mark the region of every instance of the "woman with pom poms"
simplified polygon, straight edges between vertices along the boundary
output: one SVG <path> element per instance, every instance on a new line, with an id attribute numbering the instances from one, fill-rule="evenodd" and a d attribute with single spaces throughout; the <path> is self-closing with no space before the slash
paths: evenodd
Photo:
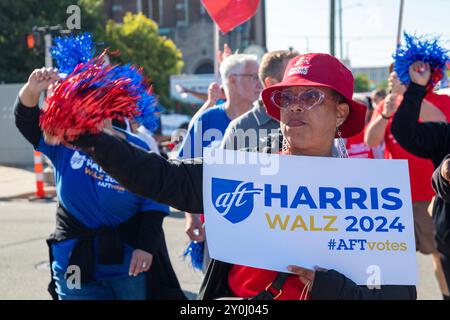
<path id="1" fill-rule="evenodd" d="M 102 300 L 185 299 L 170 262 L 165 242 L 162 223 L 168 212 L 168 207 L 127 191 L 105 172 L 88 154 L 57 143 L 58 135 L 68 123 L 79 126 L 69 134 L 75 136 L 91 125 L 93 130 L 109 129 L 113 135 L 118 135 L 143 150 L 148 150 L 148 145 L 135 135 L 111 126 L 111 122 L 105 114 L 108 107 L 103 102 L 109 99 L 120 100 L 125 105 L 149 103 L 149 97 L 142 93 L 137 97 L 124 100 L 134 92 L 125 89 L 134 81 L 122 72 L 120 77 L 111 77 L 111 69 L 103 69 L 102 59 L 92 60 L 86 49 L 86 34 L 57 41 L 60 51 L 71 58 L 60 64 L 67 76 L 63 81 L 55 69 L 47 68 L 38 69 L 32 72 L 27 82 L 20 92 L 15 107 L 15 122 L 19 130 L 35 149 L 46 155 L 54 166 L 58 200 L 55 231 L 48 240 L 52 280 L 49 286 L 49 291 L 54 299 L 69 300 Z M 53 93 L 48 96 L 43 110 L 38 107 L 40 94 L 53 85 Z M 42 130 L 52 124 L 54 137 L 45 137 Z M 127 117 L 127 112 L 120 114 L 120 105 L 115 105 L 113 110 L 116 116 Z M 85 102 L 88 98 L 97 110 L 89 110 Z M 76 104 L 70 97 L 78 99 Z M 146 97 L 148 101 L 142 101 L 141 97 Z M 87 57 L 82 59 L 80 52 Z"/>
<path id="2" fill-rule="evenodd" d="M 419 157 L 403 145 L 393 133 L 394 115 L 402 109 L 401 103 L 406 90 L 406 86 L 409 82 L 409 67 L 417 60 L 429 61 L 433 66 L 434 73 L 427 94 L 421 103 L 420 112 L 420 122 L 445 122 L 450 121 L 450 112 L 447 111 L 448 107 L 438 99 L 437 95 L 433 94 L 431 89 L 439 80 L 442 67 L 446 60 L 446 51 L 438 45 L 437 41 L 420 38 L 405 33 L 405 45 L 399 46 L 394 56 L 393 69 L 396 71 L 391 73 L 389 80 L 390 89 L 387 97 L 376 107 L 371 121 L 365 133 L 366 143 L 373 147 L 383 143 L 385 147 L 385 158 L 390 159 L 404 159 L 408 160 L 413 208 L 416 250 L 422 254 L 432 256 L 435 274 L 444 297 L 448 296 L 448 290 L 442 269 L 438 250 L 435 243 L 433 222 L 428 212 L 430 202 L 435 194 L 432 188 L 430 181 L 434 168 L 432 161 Z"/>
<path id="3" fill-rule="evenodd" d="M 269 115 L 280 121 L 282 147 L 280 153 L 285 155 L 302 156 L 333 157 L 334 138 L 345 138 L 358 134 L 364 127 L 366 107 L 352 99 L 354 79 L 350 71 L 336 58 L 326 54 L 312 53 L 295 57 L 289 62 L 282 82 L 263 91 L 262 98 Z M 297 266 L 286 266 L 286 273 L 230 264 L 213 259 L 209 265 L 199 297 L 203 299 L 213 299 L 231 296 L 256 300 L 343 299 L 416 299 L 416 290 L 414 286 L 388 285 L 372 290 L 364 286 L 358 286 L 343 274 L 335 270 L 326 270 L 319 268 L 313 270 Z M 183 211 L 192 212 L 203 212 L 203 164 L 201 158 L 183 161 L 173 160 L 168 161 L 154 154 L 144 153 L 121 140 L 105 133 L 85 135 L 71 142 L 90 154 L 101 164 L 104 169 L 132 191 L 168 204 Z M 347 156 L 341 140 L 339 151 L 341 157 Z M 271 258 L 269 251 L 267 259 Z"/>
<path id="4" fill-rule="evenodd" d="M 398 50 L 396 57 L 400 62 L 397 67 L 399 75 L 403 83 L 408 86 L 401 104 L 393 119 L 391 130 L 396 140 L 405 150 L 418 157 L 430 159 L 436 168 L 432 177 L 432 184 L 436 194 L 432 207 L 432 217 L 434 228 L 434 239 L 437 249 L 437 261 L 434 262 L 438 272 L 443 273 L 444 280 L 439 282 L 444 300 L 450 300 L 449 290 L 450 286 L 450 193 L 449 183 L 450 178 L 445 169 L 448 165 L 450 150 L 450 124 L 446 122 L 419 122 L 419 115 L 421 111 L 421 105 L 437 83 L 442 78 L 448 56 L 446 50 L 438 46 L 436 41 L 426 41 L 422 39 L 408 38 L 408 45 L 406 50 Z M 445 108 L 450 108 L 447 104 Z"/>

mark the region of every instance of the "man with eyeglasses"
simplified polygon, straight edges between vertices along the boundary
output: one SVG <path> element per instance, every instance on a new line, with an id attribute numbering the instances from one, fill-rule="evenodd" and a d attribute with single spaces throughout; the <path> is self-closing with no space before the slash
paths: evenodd
<path id="1" fill-rule="evenodd" d="M 259 66 L 256 56 L 245 54 L 233 54 L 224 59 L 220 66 L 220 72 L 226 98 L 226 102 L 220 105 L 211 108 L 202 113 L 194 122 L 184 140 L 179 152 L 178 158 L 183 159 L 189 159 L 203 156 L 203 148 L 208 147 L 219 147 L 226 129 L 232 120 L 242 115 L 252 108 L 252 103 L 258 99 L 263 88 L 258 76 Z M 203 223 L 198 215 L 193 215 L 186 212 L 186 233 L 192 241 L 204 242 L 204 231 L 202 225 Z M 208 257 L 204 258 L 204 267 L 207 267 Z M 207 256 L 207 250 L 204 251 Z"/>
<path id="2" fill-rule="evenodd" d="M 199 157 L 203 155 L 203 148 L 217 145 L 222 140 L 224 132 L 231 120 L 236 118 L 248 111 L 252 107 L 252 103 L 258 99 L 262 89 L 262 85 L 259 79 L 258 72 L 259 64 L 255 56 L 244 54 L 235 54 L 226 58 L 220 65 L 220 72 L 225 93 L 226 98 L 226 102 L 210 109 L 201 114 L 193 124 L 185 138 L 179 153 L 179 158 L 184 159 Z"/>
<path id="3" fill-rule="evenodd" d="M 279 122 L 268 115 L 263 104 L 261 99 L 253 103 L 253 107 L 247 112 L 232 121 L 227 129 L 221 144 L 221 148 L 236 150 L 246 149 L 253 150 L 259 150 L 268 145 L 268 144 L 277 143 L 269 138 L 278 133 L 279 127 Z M 281 50 L 267 53 L 263 56 L 259 69 L 259 77 L 265 89 L 282 81 L 284 71 L 289 61 L 299 54 L 294 51 Z"/>

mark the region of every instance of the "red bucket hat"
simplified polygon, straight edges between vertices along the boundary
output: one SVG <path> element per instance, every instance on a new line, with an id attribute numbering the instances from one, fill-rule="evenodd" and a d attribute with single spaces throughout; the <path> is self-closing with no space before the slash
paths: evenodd
<path id="1" fill-rule="evenodd" d="M 262 99 L 269 115 L 279 121 L 280 119 L 280 110 L 273 102 L 271 98 L 273 92 L 277 90 L 281 90 L 288 87 L 297 86 L 305 86 L 326 87 L 334 90 L 342 95 L 346 100 L 350 107 L 349 114 L 345 122 L 341 125 L 340 130 L 343 138 L 347 138 L 359 134 L 364 128 L 365 124 L 366 106 L 356 101 L 352 100 L 353 94 L 354 79 L 350 70 L 346 67 L 336 58 L 328 54 L 323 54 L 311 53 L 298 56 L 292 59 L 287 66 L 282 83 L 264 89 L 262 93 Z"/>

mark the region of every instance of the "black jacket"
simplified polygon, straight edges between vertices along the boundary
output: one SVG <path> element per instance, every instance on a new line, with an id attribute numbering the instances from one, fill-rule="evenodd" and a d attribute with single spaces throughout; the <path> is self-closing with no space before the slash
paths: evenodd
<path id="1" fill-rule="evenodd" d="M 186 299 L 171 264 L 165 240 L 162 224 L 165 213 L 156 211 L 139 213 L 116 228 L 107 228 L 91 229 L 87 228 L 59 204 L 57 210 L 56 229 L 48 240 L 50 263 L 53 259 L 51 244 L 73 238 L 80 238 L 72 251 L 69 264 L 78 265 L 82 271 L 82 282 L 88 282 L 92 280 L 92 274 L 95 263 L 95 259 L 93 246 L 94 236 L 99 238 L 99 262 L 107 264 L 123 263 L 123 243 L 125 242 L 136 248 L 153 254 L 153 261 L 147 277 L 147 285 L 148 299 L 160 300 L 165 299 Z M 17 100 L 14 110 L 16 125 L 23 136 L 37 149 L 42 135 L 38 122 L 40 111 L 38 107 L 28 108 L 24 106 Z M 53 274 L 49 286 L 49 292 L 54 299 L 58 298 L 55 289 Z"/>
<path id="2" fill-rule="evenodd" d="M 438 246 L 439 251 L 447 257 L 446 261 L 450 256 L 450 184 L 441 176 L 441 165 L 437 167 L 432 176 L 432 184 L 437 196 L 433 208 L 433 218 L 436 231 L 435 236 Z M 450 159 L 450 154 L 443 159 L 443 163 L 446 159 Z"/>
<path id="3" fill-rule="evenodd" d="M 399 144 L 407 151 L 419 157 L 430 159 L 433 163 L 435 167 L 438 167 L 446 156 L 450 153 L 450 124 L 443 122 L 439 123 L 433 122 L 419 123 L 420 106 L 426 94 L 426 87 L 411 83 L 404 95 L 404 99 L 396 113 L 391 128 L 392 133 Z M 433 220 L 435 228 L 435 238 L 437 243 L 438 251 L 450 257 L 450 204 L 449 199 L 444 196 L 443 189 L 439 189 L 439 184 L 435 173 L 434 177 L 433 186 L 437 194 L 433 207 Z"/>
<path id="4" fill-rule="evenodd" d="M 167 161 L 155 153 L 146 153 L 119 138 L 103 133 L 98 135 L 87 135 L 82 137 L 75 143 L 89 153 L 102 168 L 129 190 L 140 195 L 151 198 L 161 203 L 165 203 L 182 211 L 197 213 L 203 212 L 203 166 L 201 158 L 193 159 L 184 161 L 174 160 Z M 317 272 L 311 294 L 311 299 L 416 299 L 416 286 L 384 286 L 380 289 L 370 290 L 366 287 L 357 285 L 343 275 L 333 270 L 326 272 Z M 231 265 L 214 259 L 210 264 L 201 289 L 199 299 L 212 299 L 230 295 L 228 284 L 228 272 Z"/>

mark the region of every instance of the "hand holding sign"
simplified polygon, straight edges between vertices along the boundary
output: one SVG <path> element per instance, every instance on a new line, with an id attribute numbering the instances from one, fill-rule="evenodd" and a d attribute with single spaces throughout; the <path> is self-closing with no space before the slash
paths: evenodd
<path id="1" fill-rule="evenodd" d="M 359 285 L 366 285 L 369 278 L 381 285 L 414 285 L 417 280 L 416 269 L 403 266 L 413 266 L 416 260 L 407 162 L 399 160 L 379 161 L 356 159 L 342 159 L 270 155 L 271 161 L 278 163 L 277 175 L 260 175 L 260 166 L 240 162 L 230 163 L 219 159 L 243 159 L 249 153 L 205 148 L 203 179 L 205 223 L 210 255 L 217 260 L 239 265 L 282 272 L 286 272 L 287 266 L 292 266 L 291 271 L 299 275 L 301 280 L 308 283 L 317 275 L 313 269 L 316 264 L 343 274 Z M 371 279 L 373 268 L 383 271 L 381 276 Z M 365 179 L 360 179 L 361 172 L 365 172 Z M 379 176 L 380 169 L 387 175 Z"/>
<path id="2" fill-rule="evenodd" d="M 317 266 L 312 270 L 298 266 L 292 265 L 291 265 L 287 267 L 288 271 L 293 273 L 299 276 L 299 279 L 306 285 L 310 284 L 309 289 L 310 292 L 311 290 L 315 279 L 316 271 L 321 272 L 327 272 L 328 270 Z"/>

